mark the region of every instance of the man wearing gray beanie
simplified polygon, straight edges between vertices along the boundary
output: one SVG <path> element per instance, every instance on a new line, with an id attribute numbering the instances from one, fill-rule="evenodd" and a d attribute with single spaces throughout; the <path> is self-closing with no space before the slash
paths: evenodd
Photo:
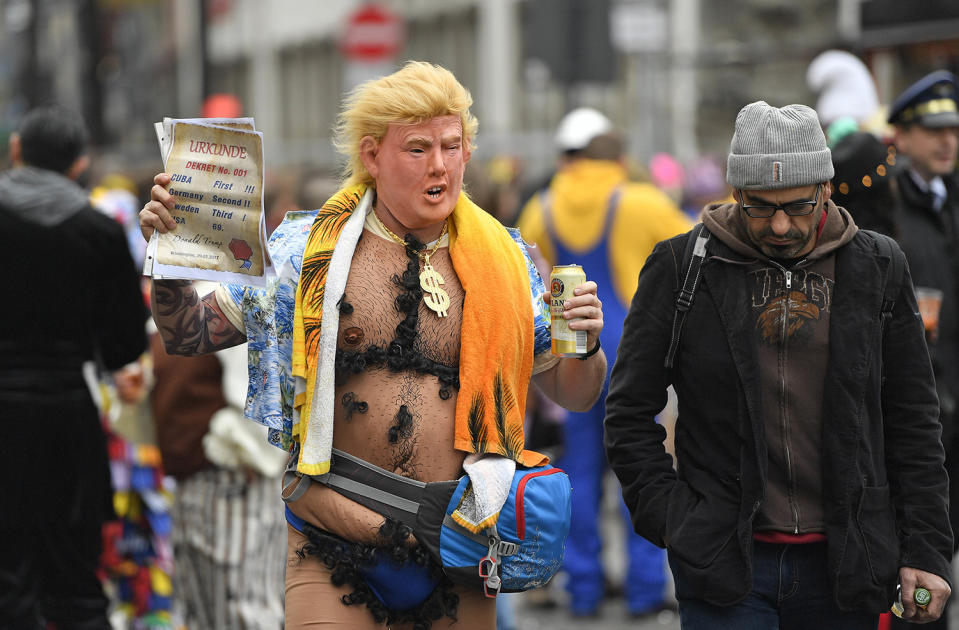
<path id="1" fill-rule="evenodd" d="M 937 619 L 950 594 L 952 543 L 938 402 L 921 320 L 905 257 L 892 239 L 856 227 L 850 215 L 831 201 L 832 158 L 815 112 L 802 104 L 776 108 L 761 101 L 746 105 L 737 116 L 727 164 L 727 178 L 736 202 L 706 206 L 702 223 L 687 234 L 659 243 L 644 267 L 624 328 L 606 402 L 606 448 L 638 533 L 667 548 L 684 630 L 758 628 L 837 630 L 876 629 L 879 614 L 890 609 L 900 584 L 904 617 L 919 623 Z M 680 402 L 675 441 L 676 468 L 663 446 L 664 432 L 654 419 L 667 401 L 667 387 L 673 386 Z"/>

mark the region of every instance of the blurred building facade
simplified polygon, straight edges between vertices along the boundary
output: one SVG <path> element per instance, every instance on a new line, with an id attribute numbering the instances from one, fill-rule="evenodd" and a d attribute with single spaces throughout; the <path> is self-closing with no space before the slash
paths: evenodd
<path id="1" fill-rule="evenodd" d="M 0 0 L 0 156 L 6 156 L 6 138 L 30 107 L 55 102 L 75 108 L 83 114 L 97 146 L 114 148 L 145 160 L 144 147 L 152 140 L 152 156 L 156 155 L 154 135 L 148 122 L 175 109 L 175 72 L 170 62 L 176 58 L 176 48 L 171 27 L 173 14 L 169 3 L 141 0 Z"/>
<path id="2" fill-rule="evenodd" d="M 345 58 L 341 44 L 352 14 L 366 3 L 359 0 L 0 0 L 0 141 L 29 106 L 54 99 L 82 108 L 99 145 L 125 155 L 127 161 L 147 160 L 158 164 L 151 123 L 165 116 L 198 116 L 204 96 L 221 91 L 238 95 L 265 135 L 266 160 L 272 165 L 332 166 L 337 160 L 328 140 L 344 91 L 365 74 L 385 72 L 409 59 L 430 60 L 450 68 L 473 93 L 480 122 L 479 157 L 510 153 L 525 160 L 531 172 L 548 170 L 553 159 L 552 131 L 567 109 L 584 104 L 604 110 L 627 135 L 631 155 L 644 161 L 655 152 L 668 152 L 686 161 L 702 153 L 725 154 L 734 116 L 743 103 L 762 98 L 776 105 L 814 101 L 803 80 L 806 65 L 822 50 L 841 46 L 862 56 L 873 72 L 885 103 L 910 82 L 936 67 L 959 71 L 959 4 L 953 0 L 924 0 L 920 4 L 879 0 L 577 0 L 381 0 L 378 4 L 401 19 L 398 54 L 377 64 Z"/>

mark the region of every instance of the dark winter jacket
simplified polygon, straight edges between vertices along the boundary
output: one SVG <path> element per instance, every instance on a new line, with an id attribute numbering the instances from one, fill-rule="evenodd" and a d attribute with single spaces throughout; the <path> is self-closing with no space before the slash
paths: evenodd
<path id="1" fill-rule="evenodd" d="M 943 424 L 944 444 L 949 445 L 952 439 L 956 403 L 959 398 L 959 190 L 952 179 L 946 177 L 947 195 L 945 206 L 939 211 L 933 210 L 931 194 L 921 191 L 906 169 L 896 177 L 901 201 L 895 213 L 895 236 L 907 257 L 915 286 L 937 288 L 943 291 L 943 300 L 939 317 L 938 338 L 929 345 L 936 376 L 942 410 L 941 419 Z"/>
<path id="2" fill-rule="evenodd" d="M 69 179 L 51 171 L 26 167 L 0 173 L 0 268 L 4 272 L 3 307 L 0 311 L 0 504 L 0 531 L 14 531 L 40 523 L 55 523 L 65 531 L 76 532 L 77 558 L 85 558 L 91 547 L 87 533 L 93 530 L 97 542 L 102 521 L 112 515 L 113 505 L 106 446 L 98 412 L 82 374 L 82 365 L 93 362 L 113 371 L 138 358 L 146 347 L 145 324 L 147 313 L 139 286 L 139 278 L 120 225 L 90 206 L 85 192 Z"/>
<path id="3" fill-rule="evenodd" d="M 40 168 L 22 167 L 0 174 L 0 266 L 4 274 L 5 309 L 0 314 L 0 372 L 14 373 L 21 382 L 36 376 L 38 382 L 28 384 L 55 396 L 59 377 L 78 382 L 82 362 L 96 360 L 104 369 L 115 370 L 138 358 L 146 347 L 145 322 L 148 314 L 139 286 L 139 273 L 134 266 L 121 225 L 93 208 L 82 188 L 62 175 Z"/>
<path id="4" fill-rule="evenodd" d="M 687 234 L 658 244 L 644 268 L 626 321 L 607 400 L 606 445 L 610 463 L 620 480 L 636 531 L 656 544 L 667 547 L 681 597 L 728 605 L 741 601 L 750 592 L 753 524 L 766 496 L 768 452 L 763 425 L 760 364 L 747 289 L 747 258 L 713 237 L 693 306 L 687 317 L 674 368 L 669 373 L 664 368 L 686 240 Z M 828 358 L 822 393 L 822 502 L 831 583 L 840 608 L 884 612 L 894 599 L 899 566 L 910 566 L 951 579 L 952 535 L 947 516 L 947 478 L 944 471 L 937 398 L 916 301 L 907 272 L 891 319 L 884 327 L 880 313 L 888 259 L 878 255 L 873 236 L 861 231 L 834 253 L 835 282 L 829 322 Z M 680 403 L 675 439 L 677 470 L 663 447 L 664 429 L 654 421 L 666 403 L 668 385 L 674 385 Z"/>

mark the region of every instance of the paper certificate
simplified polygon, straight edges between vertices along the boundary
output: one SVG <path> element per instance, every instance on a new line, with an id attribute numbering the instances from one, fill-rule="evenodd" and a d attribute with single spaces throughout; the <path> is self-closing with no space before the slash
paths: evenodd
<path id="1" fill-rule="evenodd" d="M 196 119 L 184 120 L 166 119 L 156 126 L 166 170 L 171 176 L 169 191 L 176 199 L 175 208 L 170 213 L 178 225 L 166 234 L 153 233 L 143 272 L 156 278 L 200 279 L 263 286 L 267 262 L 262 201 L 263 178 L 262 134 L 253 129 L 252 119 Z"/>

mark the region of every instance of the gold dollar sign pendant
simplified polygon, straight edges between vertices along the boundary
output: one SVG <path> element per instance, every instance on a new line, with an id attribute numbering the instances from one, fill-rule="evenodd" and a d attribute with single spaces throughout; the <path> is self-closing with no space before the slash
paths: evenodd
<path id="1" fill-rule="evenodd" d="M 444 280 L 440 274 L 433 268 L 429 261 L 429 255 L 424 258 L 424 266 L 422 271 L 419 276 L 421 288 L 426 292 L 424 299 L 426 306 L 436 313 L 438 317 L 446 317 L 448 313 L 448 309 L 450 305 L 450 300 L 448 294 L 439 285 L 444 284 Z"/>

